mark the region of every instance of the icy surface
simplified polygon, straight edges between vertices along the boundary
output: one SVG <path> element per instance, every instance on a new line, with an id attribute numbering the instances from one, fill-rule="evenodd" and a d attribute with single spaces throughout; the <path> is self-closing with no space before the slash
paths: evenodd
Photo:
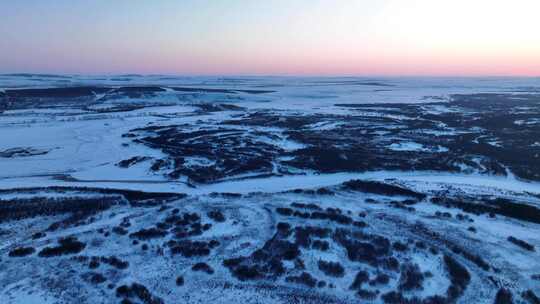
<path id="1" fill-rule="evenodd" d="M 534 303 L 531 295 L 539 295 L 540 205 L 540 80 L 533 78 L 398 78 L 174 77 L 161 75 L 71 76 L 19 74 L 0 76 L 0 303 L 118 303 L 123 300 L 140 303 L 493 303 L 498 290 L 510 292 L 517 303 Z"/>

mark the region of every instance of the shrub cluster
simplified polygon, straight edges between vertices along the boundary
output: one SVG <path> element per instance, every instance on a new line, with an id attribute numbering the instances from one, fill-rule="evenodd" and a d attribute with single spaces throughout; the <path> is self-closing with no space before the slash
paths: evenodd
<path id="1" fill-rule="evenodd" d="M 67 238 L 59 239 L 58 242 L 59 245 L 54 247 L 46 247 L 37 254 L 41 257 L 51 257 L 70 254 L 75 254 L 81 252 L 86 246 L 86 244 L 77 240 L 75 237 L 69 237 Z"/>

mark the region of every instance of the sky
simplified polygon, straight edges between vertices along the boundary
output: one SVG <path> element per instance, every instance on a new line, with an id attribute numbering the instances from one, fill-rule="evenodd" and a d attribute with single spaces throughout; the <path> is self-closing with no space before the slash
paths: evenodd
<path id="1" fill-rule="evenodd" d="M 540 76 L 540 0 L 164 0 L 11 0 L 0 1 L 0 73 L 121 74 L 129 73 L 189 75 L 337 75 L 498 76 Z"/>

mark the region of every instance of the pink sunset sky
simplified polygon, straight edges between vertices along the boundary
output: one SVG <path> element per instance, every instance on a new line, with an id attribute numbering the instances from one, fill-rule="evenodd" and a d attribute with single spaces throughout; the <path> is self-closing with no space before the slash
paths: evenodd
<path id="1" fill-rule="evenodd" d="M 272 1 L 244 0 L 219 1 L 215 0 L 158 0 L 154 1 L 132 0 L 106 0 L 84 1 L 60 0 L 26 0 L 22 1 L 1 1 L 0 6 L 0 73 L 26 72 L 47 73 L 104 74 L 138 73 L 147 74 L 209 75 L 427 75 L 446 76 L 540 76 L 540 1 L 536 0 L 329 0 L 276 0 Z"/>

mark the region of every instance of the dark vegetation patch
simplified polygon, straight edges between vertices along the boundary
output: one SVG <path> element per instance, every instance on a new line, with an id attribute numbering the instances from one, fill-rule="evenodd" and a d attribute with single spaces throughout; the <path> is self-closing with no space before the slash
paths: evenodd
<path id="1" fill-rule="evenodd" d="M 82 187 L 69 187 L 54 186 L 50 187 L 21 188 L 11 189 L 0 189 L 0 194 L 37 193 L 44 191 L 54 193 L 78 192 L 88 194 L 95 194 L 96 198 L 78 197 L 62 197 L 58 198 L 44 197 L 36 197 L 29 199 L 0 200 L 0 221 L 7 219 L 17 219 L 36 216 L 54 215 L 79 211 L 84 211 L 88 209 L 95 209 L 100 210 L 108 205 L 117 204 L 127 201 L 132 206 L 151 206 L 158 205 L 173 200 L 185 198 L 188 195 L 181 193 L 161 193 L 147 192 L 132 190 Z M 55 205 L 58 201 L 60 204 Z"/>
<path id="2" fill-rule="evenodd" d="M 97 214 L 100 210 L 93 210 L 85 209 L 87 210 L 82 210 L 71 213 L 70 215 L 63 219 L 52 223 L 47 229 L 47 231 L 55 231 L 59 229 L 66 229 L 64 228 L 79 226 L 90 223 L 94 220 L 93 215 Z"/>
<path id="3" fill-rule="evenodd" d="M 369 273 L 366 271 L 362 270 L 357 273 L 353 282 L 349 288 L 352 290 L 359 290 L 361 289 L 363 284 L 367 283 L 369 280 Z"/>
<path id="4" fill-rule="evenodd" d="M 317 210 L 323 210 L 321 207 L 315 204 L 311 203 L 305 203 L 295 202 L 291 204 L 291 207 L 302 209 Z"/>
<path id="5" fill-rule="evenodd" d="M 401 275 L 399 280 L 398 289 L 401 291 L 423 290 L 424 274 L 420 270 L 419 266 L 415 264 L 411 264 L 407 263 L 408 264 L 402 264 L 401 269 Z"/>
<path id="6" fill-rule="evenodd" d="M 387 304 L 418 304 L 422 303 L 422 300 L 417 297 L 407 298 L 403 296 L 403 294 L 397 291 L 392 291 L 382 295 L 382 300 Z M 440 303 L 444 303 L 446 302 L 442 302 Z"/>
<path id="7" fill-rule="evenodd" d="M 12 148 L 1 151 L 0 152 L 0 157 L 5 158 L 27 157 L 39 155 L 44 155 L 48 153 L 49 151 L 47 150 L 37 149 L 30 147 L 15 147 L 17 148 Z"/>
<path id="8" fill-rule="evenodd" d="M 134 283 L 130 286 L 124 285 L 117 287 L 116 292 L 117 297 L 128 299 L 132 299 L 136 298 L 145 304 L 162 304 L 165 302 L 160 298 L 154 295 L 143 285 L 138 283 Z"/>
<path id="9" fill-rule="evenodd" d="M 86 87 L 73 87 L 55 88 L 33 89 L 28 89 L 6 90 L 5 92 L 6 96 L 14 102 L 18 101 L 25 98 L 71 98 L 90 97 L 96 94 L 104 93 L 110 90 L 110 88 L 102 87 L 92 87 L 88 86 Z"/>
<path id="10" fill-rule="evenodd" d="M 390 241 L 386 238 L 381 236 L 361 233 L 353 233 L 344 229 L 337 229 L 334 233 L 332 237 L 334 241 L 345 249 L 349 260 L 368 264 L 375 267 L 381 266 L 390 270 L 398 270 L 399 262 L 392 255 L 392 249 Z"/>
<path id="11" fill-rule="evenodd" d="M 301 252 L 298 245 L 282 239 L 288 237 L 282 233 L 285 228 L 282 224 L 282 232 L 278 231 L 274 237 L 267 241 L 262 248 L 256 250 L 249 256 L 233 258 L 227 259 L 223 261 L 223 265 L 229 269 L 233 276 L 242 281 L 262 279 L 275 279 L 283 275 L 285 270 L 282 260 L 297 261 Z"/>
<path id="12" fill-rule="evenodd" d="M 185 282 L 184 278 L 183 276 L 179 276 L 177 277 L 175 282 L 177 286 L 183 286 Z"/>
<path id="13" fill-rule="evenodd" d="M 332 231 L 330 229 L 312 226 L 299 226 L 294 228 L 294 233 L 295 243 L 299 246 L 305 248 L 309 248 L 313 243 L 313 239 L 316 238 L 323 239 L 328 237 Z M 325 245 L 320 244 L 323 246 Z"/>
<path id="14" fill-rule="evenodd" d="M 318 263 L 318 267 L 322 272 L 328 276 L 335 277 L 343 277 L 345 274 L 345 270 L 342 265 L 338 262 L 319 260 Z"/>
<path id="15" fill-rule="evenodd" d="M 120 259 L 115 256 L 112 256 L 108 257 L 100 257 L 99 260 L 100 261 L 111 266 L 121 270 L 123 269 L 127 269 L 129 267 L 129 263 L 128 261 L 124 261 Z M 94 261 L 94 259 L 91 260 Z"/>
<path id="16" fill-rule="evenodd" d="M 32 247 L 18 247 L 10 251 L 8 255 L 11 257 L 23 257 L 34 253 L 35 251 L 36 250 Z"/>
<path id="17" fill-rule="evenodd" d="M 185 213 L 181 214 L 171 213 L 162 223 L 167 226 L 172 226 L 171 231 L 177 239 L 183 239 L 189 237 L 202 235 L 203 232 L 211 228 L 212 225 L 208 223 L 204 224 L 201 222 L 201 218 L 199 214 L 195 213 Z"/>
<path id="18" fill-rule="evenodd" d="M 314 240 L 312 243 L 312 247 L 310 248 L 322 251 L 328 251 L 330 247 L 329 243 L 326 241 L 318 240 Z"/>
<path id="19" fill-rule="evenodd" d="M 172 89 L 179 92 L 198 93 L 216 93 L 231 94 L 235 94 L 239 92 L 243 93 L 252 94 L 261 94 L 272 93 L 276 91 L 266 90 L 243 89 L 231 89 L 213 88 L 209 88 L 187 87 L 173 87 Z"/>
<path id="20" fill-rule="evenodd" d="M 540 304 L 540 298 L 531 290 L 527 290 L 522 293 L 522 297 L 531 304 Z"/>
<path id="21" fill-rule="evenodd" d="M 199 262 L 192 266 L 192 271 L 200 272 L 204 272 L 210 275 L 214 273 L 214 269 L 209 265 L 203 262 Z"/>
<path id="22" fill-rule="evenodd" d="M 119 235 L 124 235 L 128 234 L 128 230 L 127 230 L 124 228 L 120 226 L 116 226 L 112 228 L 112 232 Z"/>
<path id="23" fill-rule="evenodd" d="M 447 291 L 447 298 L 454 301 L 461 297 L 471 280 L 471 276 L 466 268 L 449 255 L 445 255 L 443 259 L 448 273 L 451 284 Z"/>
<path id="24" fill-rule="evenodd" d="M 439 197 L 435 197 L 430 200 L 436 204 L 445 206 L 458 208 L 466 212 L 479 215 L 482 214 L 496 214 L 524 221 L 540 224 L 540 209 L 534 206 L 528 205 L 524 203 L 521 203 L 502 198 L 490 199 L 480 199 L 482 200 L 474 199 L 454 199 Z"/>
<path id="25" fill-rule="evenodd" d="M 208 256 L 213 248 L 217 247 L 219 244 L 219 242 L 215 240 L 209 242 L 201 241 L 196 241 L 186 240 L 178 241 L 171 240 L 167 244 L 170 248 L 171 254 L 180 254 L 185 257 L 189 258 L 197 256 Z"/>
<path id="26" fill-rule="evenodd" d="M 407 244 L 406 243 L 398 242 L 400 241 L 396 241 L 392 243 L 392 248 L 397 251 L 404 252 L 408 250 L 409 249 Z"/>
<path id="27" fill-rule="evenodd" d="M 474 254 L 456 245 L 451 245 L 450 248 L 454 253 L 459 254 L 468 260 L 472 262 L 485 271 L 489 271 L 490 267 L 491 268 L 489 264 L 480 256 L 476 254 Z"/>
<path id="28" fill-rule="evenodd" d="M 390 278 L 387 274 L 381 273 L 379 273 L 374 279 L 369 282 L 369 285 L 373 286 L 382 285 L 386 285 L 389 283 L 390 279 Z"/>
<path id="29" fill-rule="evenodd" d="M 512 304 L 514 303 L 512 294 L 508 289 L 504 288 L 500 288 L 497 293 L 494 302 L 494 304 Z"/>
<path id="30" fill-rule="evenodd" d="M 130 237 L 139 239 L 140 240 L 147 240 L 157 238 L 161 238 L 165 236 L 168 232 L 164 230 L 154 227 L 150 227 L 152 228 L 145 229 L 143 228 L 136 232 L 130 234 Z"/>
<path id="31" fill-rule="evenodd" d="M 195 103 L 190 105 L 198 108 L 203 112 L 211 112 L 230 111 L 241 111 L 245 110 L 245 108 L 231 104 L 227 104 L 205 103 Z"/>
<path id="32" fill-rule="evenodd" d="M 296 284 L 300 284 L 308 287 L 313 288 L 317 285 L 317 281 L 312 275 L 307 272 L 302 272 L 300 275 L 296 276 L 289 276 L 285 278 L 286 282 L 294 283 Z"/>
<path id="33" fill-rule="evenodd" d="M 369 290 L 361 289 L 357 291 L 356 295 L 361 299 L 371 301 L 375 300 L 379 294 L 379 291 L 377 290 L 373 291 Z"/>
<path id="34" fill-rule="evenodd" d="M 32 239 L 34 240 L 42 238 L 46 236 L 46 233 L 44 232 L 37 232 L 32 235 Z"/>
<path id="35" fill-rule="evenodd" d="M 535 246 L 522 240 L 516 238 L 512 236 L 508 236 L 508 241 L 526 250 L 535 252 Z"/>
<path id="36" fill-rule="evenodd" d="M 377 194 L 391 196 L 401 196 L 412 197 L 420 200 L 424 199 L 427 195 L 415 191 L 397 186 L 379 182 L 373 181 L 352 180 L 347 182 L 343 183 L 342 188 L 348 190 Z"/>
<path id="37" fill-rule="evenodd" d="M 222 212 L 218 210 L 214 210 L 207 213 L 208 217 L 215 221 L 216 222 L 225 222 L 226 219 Z"/>
<path id="38" fill-rule="evenodd" d="M 41 257 L 52 257 L 71 254 L 76 254 L 82 251 L 86 246 L 86 244 L 77 240 L 75 237 L 67 237 L 69 238 L 58 239 L 58 246 L 50 247 L 46 247 L 37 254 Z"/>
<path id="39" fill-rule="evenodd" d="M 299 218 L 317 220 L 326 220 L 334 222 L 345 225 L 349 225 L 353 223 L 352 218 L 346 215 L 342 214 L 342 210 L 335 208 L 326 208 L 328 209 L 318 211 L 318 209 L 312 212 L 308 211 L 296 210 L 290 208 L 284 207 L 279 207 L 275 209 L 277 213 L 284 216 L 291 216 Z"/>
<path id="40" fill-rule="evenodd" d="M 70 213 L 74 214 L 71 219 L 66 219 L 66 224 L 76 222 L 98 212 L 106 210 L 115 204 L 119 203 L 118 198 L 108 197 L 92 198 L 70 197 L 60 198 L 38 197 L 31 198 L 4 200 L 0 200 L 0 222 L 12 220 L 17 220 L 39 216 L 49 216 Z M 63 226 L 60 222 L 59 226 Z"/>
<path id="41" fill-rule="evenodd" d="M 213 182 L 226 177 L 250 173 L 250 174 L 269 175 L 273 174 L 273 160 L 284 151 L 276 145 L 260 140 L 261 136 L 273 139 L 280 139 L 276 135 L 266 132 L 251 132 L 243 129 L 225 128 L 221 127 L 192 131 L 186 130 L 185 126 L 167 126 L 155 127 L 148 127 L 131 130 L 129 134 L 141 134 L 135 141 L 156 149 L 162 150 L 169 158 L 173 170 L 166 174 L 168 178 L 177 179 L 185 175 L 191 183 L 206 183 Z M 192 163 L 185 159 L 190 157 L 206 159 L 206 163 Z"/>
<path id="42" fill-rule="evenodd" d="M 135 156 L 121 161 L 117 164 L 117 165 L 122 168 L 128 168 L 139 163 L 149 160 L 152 157 L 140 156 Z"/>
<path id="43" fill-rule="evenodd" d="M 107 281 L 106 277 L 104 276 L 100 273 L 91 272 L 84 275 L 88 277 L 88 281 L 93 284 L 99 284 L 103 283 Z"/>

